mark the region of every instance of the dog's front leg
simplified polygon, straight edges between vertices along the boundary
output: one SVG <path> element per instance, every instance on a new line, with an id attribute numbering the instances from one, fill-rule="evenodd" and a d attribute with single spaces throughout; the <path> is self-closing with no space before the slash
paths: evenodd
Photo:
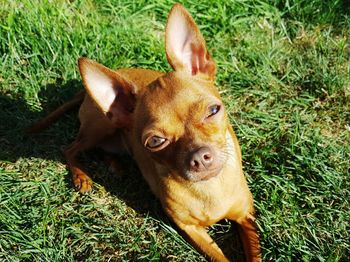
<path id="1" fill-rule="evenodd" d="M 248 215 L 247 217 L 241 220 L 236 221 L 239 225 L 239 230 L 243 245 L 245 253 L 245 257 L 247 262 L 260 262 L 262 261 L 259 241 L 259 236 L 258 236 L 256 224 L 252 215 Z"/>
<path id="2" fill-rule="evenodd" d="M 64 150 L 64 153 L 67 163 L 72 174 L 72 179 L 75 189 L 81 193 L 90 191 L 92 187 L 92 180 L 82 168 L 80 164 L 77 159 L 77 157 L 78 153 L 82 151 L 92 147 L 92 146 L 82 135 L 78 135 L 77 139 Z"/>
<path id="3" fill-rule="evenodd" d="M 201 226 L 197 225 L 186 225 L 180 222 L 176 223 L 179 228 L 183 231 L 185 235 L 195 248 L 204 255 L 211 261 L 222 262 L 230 262 L 225 256 L 222 251 L 210 236 L 205 228 Z"/>

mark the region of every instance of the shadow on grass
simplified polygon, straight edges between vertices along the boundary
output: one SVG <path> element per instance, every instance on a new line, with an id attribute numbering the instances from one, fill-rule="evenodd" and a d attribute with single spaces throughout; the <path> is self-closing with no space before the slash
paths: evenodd
<path id="1" fill-rule="evenodd" d="M 63 85 L 58 84 L 52 84 L 48 85 L 41 91 L 40 96 L 44 110 L 41 112 L 35 112 L 31 110 L 24 99 L 20 97 L 13 97 L 4 95 L 0 96 L 0 135 L 1 145 L 0 159 L 13 162 L 22 157 L 36 157 L 45 159 L 62 160 L 60 152 L 60 146 L 65 144 L 68 140 L 74 137 L 74 128 L 78 127 L 78 120 L 70 120 L 77 117 L 73 114 L 68 114 L 62 117 L 60 121 L 47 131 L 37 136 L 30 136 L 25 134 L 25 129 L 48 113 L 63 101 L 75 93 L 82 85 L 76 80 L 72 80 Z"/>
<path id="2" fill-rule="evenodd" d="M 46 115 L 64 102 L 70 99 L 77 91 L 82 89 L 81 81 L 75 80 L 71 80 L 63 84 L 58 83 L 48 85 L 41 91 L 39 95 L 43 109 L 40 113 L 32 111 L 23 98 L 19 97 L 15 98 L 4 95 L 0 96 L 0 141 L 1 145 L 0 160 L 8 162 L 15 162 L 21 158 L 38 158 L 66 163 L 62 153 L 62 148 L 73 141 L 77 133 L 79 127 L 79 123 L 77 115 L 78 108 L 74 109 L 62 116 L 59 120 L 46 130 L 36 135 L 27 135 L 24 130 Z M 94 182 L 99 184 L 116 197 L 123 200 L 126 204 L 140 214 L 146 214 L 158 220 L 163 221 L 177 228 L 167 217 L 163 211 L 159 202 L 151 192 L 149 188 L 133 160 L 127 156 L 116 156 L 122 168 L 119 175 L 108 173 L 107 166 L 103 163 L 104 155 L 103 150 L 94 149 L 82 154 L 81 161 Z M 212 230 L 215 234 L 214 239 L 229 257 L 234 257 L 238 261 L 244 261 L 242 249 L 239 239 L 238 230 L 236 226 L 229 227 L 228 222 L 224 221 Z M 67 188 L 72 187 L 71 178 L 69 175 L 65 178 Z"/>

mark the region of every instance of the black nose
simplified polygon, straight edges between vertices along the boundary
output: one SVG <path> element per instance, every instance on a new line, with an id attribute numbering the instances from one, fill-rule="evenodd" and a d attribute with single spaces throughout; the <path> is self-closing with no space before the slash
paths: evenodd
<path id="1" fill-rule="evenodd" d="M 212 164 L 214 160 L 213 154 L 212 150 L 208 147 L 202 147 L 197 150 L 193 152 L 190 158 L 190 163 L 189 161 L 190 169 L 191 171 L 200 172 L 209 169 Z"/>

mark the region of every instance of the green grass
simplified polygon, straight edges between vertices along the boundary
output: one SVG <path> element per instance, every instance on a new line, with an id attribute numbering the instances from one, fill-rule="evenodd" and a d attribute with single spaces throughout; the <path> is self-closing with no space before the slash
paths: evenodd
<path id="1" fill-rule="evenodd" d="M 141 67 L 165 71 L 170 70 L 165 58 L 163 37 L 167 14 L 174 2 L 165 0 L 150 1 L 9 1 L 1 0 L 0 8 L 0 261 L 197 261 L 204 260 L 179 235 L 161 210 L 160 205 L 150 192 L 133 163 L 123 158 L 126 167 L 123 178 L 108 174 L 107 169 L 94 152 L 85 154 L 83 158 L 95 180 L 93 193 L 82 195 L 73 191 L 60 149 L 74 139 L 78 126 L 76 111 L 64 117 L 51 128 L 38 136 L 30 137 L 24 135 L 23 129 L 63 102 L 82 87 L 76 64 L 78 56 L 86 56 L 113 68 L 126 67 Z M 350 253 L 350 10 L 345 1 L 302 0 L 274 1 L 237 0 L 233 1 L 189 1 L 183 1 L 200 26 L 218 66 L 217 85 L 221 91 L 243 151 L 244 169 L 255 198 L 264 261 L 348 261 Z M 235 230 L 231 231 L 227 223 L 213 227 L 211 231 L 222 242 L 228 243 L 230 252 L 237 258 L 242 257 Z"/>

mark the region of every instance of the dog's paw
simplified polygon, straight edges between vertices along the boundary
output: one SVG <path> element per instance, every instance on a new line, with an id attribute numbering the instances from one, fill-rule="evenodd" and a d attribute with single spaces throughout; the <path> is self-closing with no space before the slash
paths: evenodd
<path id="1" fill-rule="evenodd" d="M 83 193 L 91 191 L 92 187 L 92 181 L 88 176 L 84 175 L 78 175 L 80 176 L 76 176 L 73 180 L 75 190 L 81 193 Z"/>

